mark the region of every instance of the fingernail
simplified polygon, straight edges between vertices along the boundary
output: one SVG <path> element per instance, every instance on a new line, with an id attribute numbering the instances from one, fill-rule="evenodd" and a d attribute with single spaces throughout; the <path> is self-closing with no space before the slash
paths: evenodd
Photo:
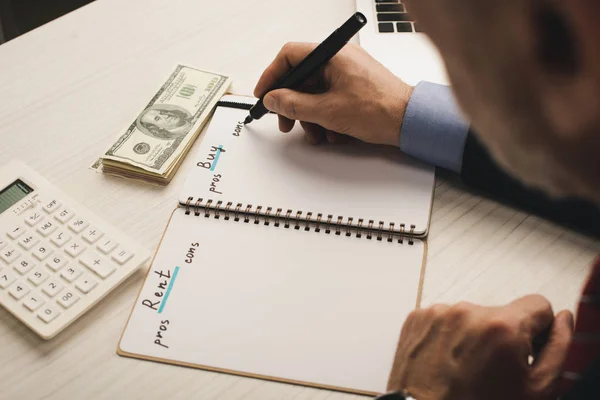
<path id="1" fill-rule="evenodd" d="M 271 94 L 267 94 L 264 98 L 263 102 L 265 107 L 269 110 L 274 112 L 277 113 L 278 111 L 278 102 L 276 98 Z"/>

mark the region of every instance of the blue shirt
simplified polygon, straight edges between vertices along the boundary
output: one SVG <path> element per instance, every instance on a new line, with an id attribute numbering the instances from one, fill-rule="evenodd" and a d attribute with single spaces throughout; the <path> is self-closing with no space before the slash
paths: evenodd
<path id="1" fill-rule="evenodd" d="M 415 88 L 406 110 L 401 130 L 400 141 L 400 149 L 407 154 L 431 164 L 459 173 L 462 168 L 462 161 L 469 125 L 463 118 L 450 87 L 427 82 L 420 82 Z"/>

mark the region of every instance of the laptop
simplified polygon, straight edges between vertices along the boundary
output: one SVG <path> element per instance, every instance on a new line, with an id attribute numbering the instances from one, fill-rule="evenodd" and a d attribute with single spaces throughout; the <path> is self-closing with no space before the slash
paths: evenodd
<path id="1" fill-rule="evenodd" d="M 357 10 L 367 16 L 368 24 L 358 33 L 361 46 L 375 58 L 399 77 L 409 84 L 414 85 L 423 80 L 443 84 L 448 84 L 444 64 L 437 50 L 412 17 L 406 10 L 403 0 L 356 0 Z"/>

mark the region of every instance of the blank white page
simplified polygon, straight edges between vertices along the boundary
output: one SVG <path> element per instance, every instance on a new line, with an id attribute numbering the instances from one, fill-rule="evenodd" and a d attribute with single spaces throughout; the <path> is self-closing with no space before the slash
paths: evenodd
<path id="1" fill-rule="evenodd" d="M 263 214 L 269 206 L 275 211 L 281 207 L 284 216 L 290 209 L 292 218 L 300 211 L 302 220 L 311 212 L 313 222 L 321 212 L 325 221 L 330 214 L 334 223 L 341 217 L 344 224 L 348 224 L 348 218 L 353 218 L 352 225 L 357 226 L 361 218 L 365 228 L 372 219 L 376 228 L 382 220 L 386 231 L 392 222 L 396 231 L 400 230 L 400 224 L 415 225 L 415 235 L 424 236 L 428 229 L 434 183 L 434 168 L 416 161 L 402 154 L 399 149 L 388 146 L 375 146 L 362 143 L 311 146 L 305 139 L 302 128 L 298 126 L 288 134 L 281 133 L 278 128 L 277 116 L 270 114 L 244 127 L 241 123 L 249 111 L 218 106 L 207 130 L 200 138 L 201 142 L 194 154 L 194 164 L 181 193 L 180 200 L 183 204 L 191 197 L 213 200 L 212 207 L 220 200 L 224 206 L 230 201 L 234 206 L 241 202 L 243 211 L 250 204 L 253 212 L 261 205 Z M 248 98 L 226 95 L 222 100 L 248 102 Z M 225 151 L 216 151 L 220 147 Z"/>
<path id="2" fill-rule="evenodd" d="M 135 305 L 120 343 L 120 354 L 274 379 L 360 392 L 384 392 L 403 321 L 416 306 L 425 247 L 419 239 L 412 245 L 334 235 L 249 223 L 187 215 L 180 208 L 174 214 Z"/>

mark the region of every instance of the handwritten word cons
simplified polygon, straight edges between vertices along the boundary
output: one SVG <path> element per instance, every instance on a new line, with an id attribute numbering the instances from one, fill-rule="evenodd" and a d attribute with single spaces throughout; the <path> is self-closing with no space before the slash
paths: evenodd
<path id="1" fill-rule="evenodd" d="M 233 136 L 238 137 L 241 135 L 242 130 L 244 126 L 243 122 L 238 122 L 238 123 L 235 128 L 233 133 L 232 134 Z"/>
<path id="2" fill-rule="evenodd" d="M 194 243 L 192 243 L 190 248 L 189 248 L 187 253 L 185 257 L 185 263 L 192 264 L 196 249 L 198 248 L 200 244 L 196 242 Z"/>

